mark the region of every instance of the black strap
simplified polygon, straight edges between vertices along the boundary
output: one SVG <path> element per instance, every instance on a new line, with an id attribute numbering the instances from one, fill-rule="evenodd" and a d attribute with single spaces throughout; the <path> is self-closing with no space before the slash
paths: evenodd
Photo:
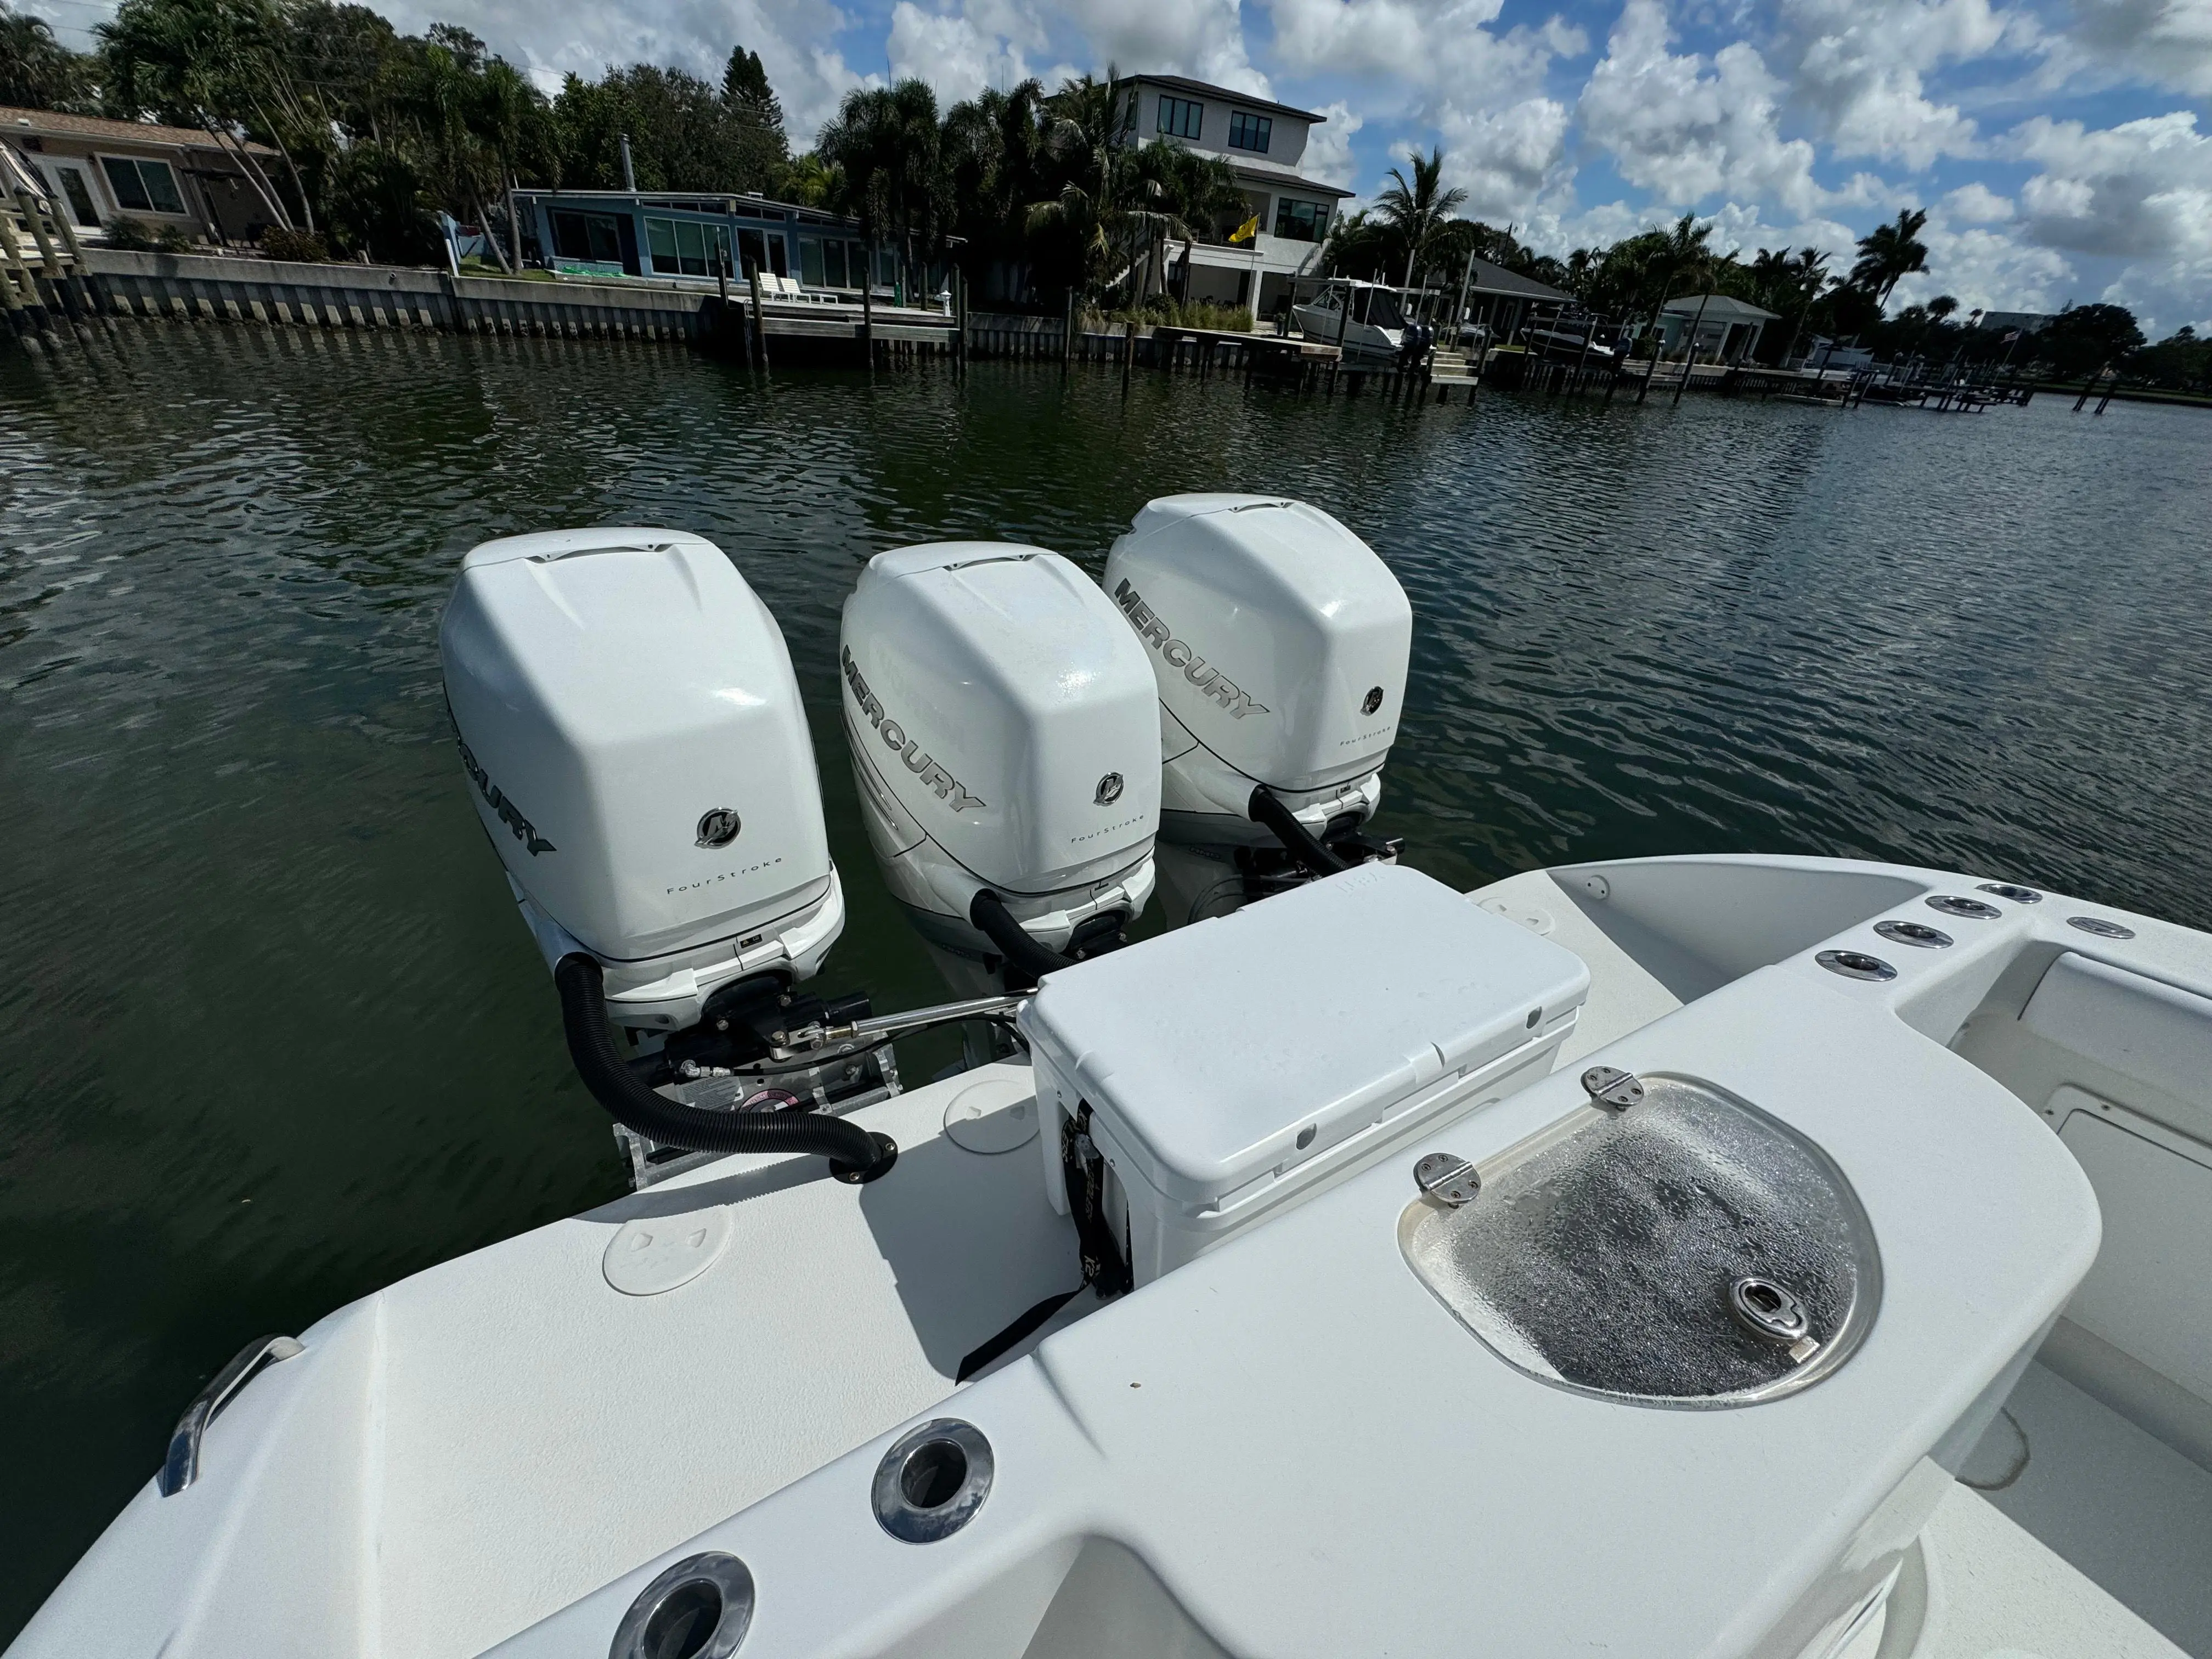
<path id="1" fill-rule="evenodd" d="M 1079 1285 L 1073 1290 L 1051 1296 L 1026 1310 L 1000 1332 L 985 1341 L 962 1359 L 956 1373 L 956 1382 L 964 1382 L 1042 1327 L 1059 1310 L 1086 1287 Z"/>

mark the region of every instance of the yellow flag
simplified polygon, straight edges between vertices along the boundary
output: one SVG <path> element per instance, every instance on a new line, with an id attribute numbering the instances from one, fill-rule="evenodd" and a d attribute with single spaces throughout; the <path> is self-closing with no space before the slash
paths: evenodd
<path id="1" fill-rule="evenodd" d="M 1238 228 L 1229 238 L 1232 244 L 1250 241 L 1255 238 L 1260 228 L 1260 217 L 1256 213 Z"/>

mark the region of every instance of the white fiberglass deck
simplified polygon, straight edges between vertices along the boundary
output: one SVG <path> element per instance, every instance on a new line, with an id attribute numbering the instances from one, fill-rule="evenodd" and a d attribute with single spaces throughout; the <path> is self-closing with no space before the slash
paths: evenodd
<path id="1" fill-rule="evenodd" d="M 2156 1318 L 2194 1293 L 2207 1237 L 2145 1230 L 2193 1177 L 2134 1150 L 2140 1140 L 2190 1165 L 2212 1097 L 2189 1095 L 2195 994 L 2212 986 L 2212 940 L 2130 917 L 2141 937 L 2118 943 L 2063 931 L 2076 904 L 1943 923 L 1957 944 L 1911 955 L 1869 930 L 1974 878 L 1816 860 L 1657 860 L 1515 878 L 1474 897 L 1576 951 L 1593 981 L 1560 1073 L 1465 1117 L 1102 1310 L 1086 1295 L 971 1386 L 952 1381 L 964 1354 L 1079 1275 L 1073 1229 L 1046 1201 L 1037 1142 L 989 1157 L 961 1150 L 939 1127 L 964 1091 L 1018 1103 L 1029 1072 L 999 1066 L 919 1090 L 859 1115 L 902 1148 L 892 1174 L 862 1188 L 823 1179 L 817 1161 L 734 1158 L 408 1279 L 303 1332 L 308 1351 L 258 1376 L 209 1432 L 202 1482 L 172 1499 L 143 1491 L 11 1650 L 28 1659 L 91 1651 L 455 1659 L 496 1646 L 511 1659 L 602 1659 L 620 1612 L 660 1566 L 704 1547 L 740 1553 L 762 1588 L 749 1653 L 955 1655 L 1019 1659 L 1605 1650 L 1771 1659 L 2212 1659 L 2212 1475 L 2205 1472 L 2193 1349 Z M 1438 1148 L 1480 1162 L 1577 1107 L 1574 1073 L 1596 1053 L 1628 1069 L 1706 1076 L 1784 1117 L 1831 1152 L 1860 1190 L 1892 1272 L 1874 1334 L 1835 1376 L 1784 1401 L 1729 1412 L 1664 1412 L 1578 1397 L 1512 1377 L 1409 1274 L 1395 1243 L 1412 1155 Z M 874 1459 L 899 1426 L 950 1412 L 975 1422 L 998 1450 L 998 1484 L 973 1528 L 924 1551 L 885 1538 L 866 1508 Z M 661 1295 L 626 1297 L 607 1282 L 609 1247 L 644 1235 L 702 1253 L 702 1271 Z M 2106 1211 L 2103 1253 L 2036 1364 L 2018 1369 L 2096 1244 L 2081 1165 L 2061 1154 L 2124 1132 L 2124 1157 L 2089 1169 Z M 1893 959 L 1895 980 L 1865 985 L 1821 970 L 1811 953 L 1834 942 Z M 2008 1392 L 2009 1414 L 1956 1449 L 1973 1491 L 1915 1448 L 1991 1414 Z M 1880 1582 L 1883 1559 L 1900 1563 L 1887 1607 L 1851 1632 L 1822 1618 Z M 1860 1580 L 1836 1577 L 1887 1516 L 1911 1531 Z M 2096 1008 L 2085 1051 L 2116 1031 L 2136 1036 L 2077 1065 L 2057 1038 Z"/>

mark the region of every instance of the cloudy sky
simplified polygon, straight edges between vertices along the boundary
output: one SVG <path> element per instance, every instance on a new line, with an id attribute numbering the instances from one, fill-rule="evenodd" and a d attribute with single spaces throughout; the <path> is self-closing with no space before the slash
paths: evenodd
<path id="1" fill-rule="evenodd" d="M 1714 221 L 1721 246 L 1817 245 L 1838 251 L 1904 205 L 1928 208 L 1930 272 L 1899 289 L 1900 302 L 1950 292 L 1966 307 L 2042 310 L 2101 299 L 2130 306 L 2157 331 L 2212 325 L 2212 0 L 373 0 L 410 30 L 438 17 L 465 24 L 544 80 L 641 58 L 714 72 L 733 41 L 761 51 L 803 148 L 849 87 L 912 75 L 929 80 L 946 101 L 1036 74 L 1051 83 L 1079 69 L 1176 71 L 1327 112 L 1310 153 L 1315 169 L 1369 196 L 1410 146 L 1442 145 L 1449 178 L 1469 191 L 1467 214 L 1507 224 L 1546 252 L 1615 237 L 1686 210 Z"/>

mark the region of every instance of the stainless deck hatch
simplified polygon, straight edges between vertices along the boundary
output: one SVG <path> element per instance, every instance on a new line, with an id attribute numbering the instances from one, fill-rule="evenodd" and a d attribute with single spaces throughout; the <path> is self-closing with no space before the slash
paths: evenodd
<path id="1" fill-rule="evenodd" d="M 1571 1389 L 1662 1407 L 1715 1407 L 1759 1403 L 1808 1386 L 1844 1362 L 1873 1324 L 1881 1296 L 1880 1257 L 1866 1214 L 1844 1173 L 1819 1146 L 1755 1106 L 1707 1082 L 1646 1073 L 1642 1101 L 1624 1111 L 1585 1107 L 1479 1166 L 1480 1195 L 1455 1207 L 1423 1196 L 1403 1212 L 1400 1243 L 1413 1271 L 1453 1314 L 1504 1359 L 1535 1377 Z"/>

